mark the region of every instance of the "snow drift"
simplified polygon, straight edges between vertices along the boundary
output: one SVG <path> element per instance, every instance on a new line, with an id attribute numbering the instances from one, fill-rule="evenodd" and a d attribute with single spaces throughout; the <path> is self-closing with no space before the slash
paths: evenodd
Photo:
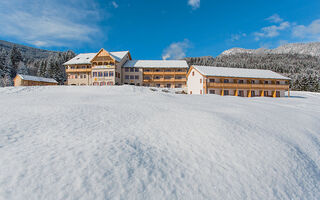
<path id="1" fill-rule="evenodd" d="M 299 92 L 292 92 L 293 98 L 246 98 L 210 95 L 204 96 L 180 95 L 131 86 L 120 86 L 116 87 L 36 87 L 0 88 L 0 199 L 309 199 L 320 199 L 320 95 L 315 93 Z"/>

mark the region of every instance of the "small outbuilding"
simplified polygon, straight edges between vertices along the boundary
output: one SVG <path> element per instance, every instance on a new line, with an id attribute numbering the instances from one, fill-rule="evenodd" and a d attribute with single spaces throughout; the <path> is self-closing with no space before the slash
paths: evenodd
<path id="1" fill-rule="evenodd" d="M 17 74 L 15 78 L 13 79 L 14 83 L 14 86 L 44 86 L 53 85 L 57 85 L 58 83 L 57 81 L 51 78 L 46 78 L 42 77 L 34 76 L 27 75 Z"/>

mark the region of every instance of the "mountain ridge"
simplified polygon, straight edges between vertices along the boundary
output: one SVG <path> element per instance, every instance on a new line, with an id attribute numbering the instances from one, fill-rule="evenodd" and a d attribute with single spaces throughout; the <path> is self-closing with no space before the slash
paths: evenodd
<path id="1" fill-rule="evenodd" d="M 229 49 L 222 52 L 219 56 L 230 55 L 245 53 L 248 54 L 301 54 L 315 56 L 320 56 L 320 42 L 311 42 L 309 43 L 291 43 L 285 44 L 273 49 L 260 48 L 258 49 L 253 49 L 237 48 L 239 47 Z"/>

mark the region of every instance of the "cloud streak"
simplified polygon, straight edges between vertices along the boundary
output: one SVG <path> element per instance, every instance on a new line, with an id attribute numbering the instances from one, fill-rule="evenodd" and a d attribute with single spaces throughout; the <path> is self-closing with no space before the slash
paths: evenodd
<path id="1" fill-rule="evenodd" d="M 77 6 L 57 1 L 56 2 L 35 0 L 31 3 L 25 0 L 19 1 L 14 0 L 0 3 L 0 22 L 1 30 L 0 35 L 12 37 L 30 44 L 40 47 L 63 46 L 69 46 L 75 43 L 91 42 L 93 36 L 100 33 L 99 27 L 92 25 L 87 25 L 90 24 L 87 19 L 98 20 L 101 16 L 98 11 L 94 10 L 94 8 L 82 7 L 84 4 L 78 4 Z"/>

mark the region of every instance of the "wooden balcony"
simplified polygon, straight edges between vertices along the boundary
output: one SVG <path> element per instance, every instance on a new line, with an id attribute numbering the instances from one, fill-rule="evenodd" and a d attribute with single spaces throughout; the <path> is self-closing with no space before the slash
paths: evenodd
<path id="1" fill-rule="evenodd" d="M 208 88 L 221 88 L 238 89 L 259 89 L 272 90 L 276 89 L 281 90 L 287 90 L 289 89 L 289 85 L 270 84 L 246 84 L 228 83 L 208 83 L 206 84 Z"/>
<path id="2" fill-rule="evenodd" d="M 186 72 L 178 72 L 170 71 L 172 72 L 161 71 L 157 72 L 153 71 L 154 72 L 143 72 L 144 75 L 164 75 L 162 76 L 169 75 L 185 75 L 188 73 Z"/>
<path id="3" fill-rule="evenodd" d="M 66 73 L 77 72 L 90 72 L 93 70 L 90 68 L 82 68 L 84 69 L 78 68 L 80 69 L 66 69 Z"/>
<path id="4" fill-rule="evenodd" d="M 186 78 L 180 79 L 175 79 L 173 78 L 169 79 L 161 78 L 159 79 L 145 79 L 142 81 L 147 83 L 156 82 L 186 82 Z"/>

